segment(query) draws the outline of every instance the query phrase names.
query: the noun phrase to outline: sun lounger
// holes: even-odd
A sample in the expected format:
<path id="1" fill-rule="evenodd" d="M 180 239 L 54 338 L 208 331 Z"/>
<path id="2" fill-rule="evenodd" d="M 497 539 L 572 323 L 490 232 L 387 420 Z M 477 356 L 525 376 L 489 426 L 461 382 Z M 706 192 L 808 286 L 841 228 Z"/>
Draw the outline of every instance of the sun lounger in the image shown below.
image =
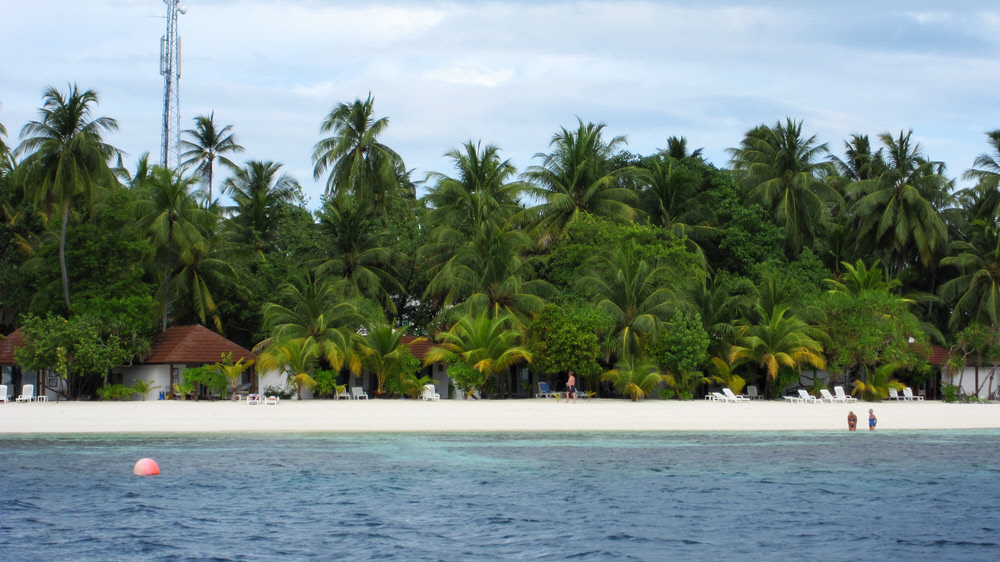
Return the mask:
<path id="1" fill-rule="evenodd" d="M 351 395 L 346 388 L 336 397 L 339 399 L 351 399 Z"/>
<path id="2" fill-rule="evenodd" d="M 257 394 L 248 394 L 247 399 L 247 405 L 261 405 L 261 396 Z"/>
<path id="3" fill-rule="evenodd" d="M 834 389 L 837 399 L 842 402 L 847 403 L 857 402 L 857 399 L 854 397 L 846 395 L 846 394 L 842 386 L 835 386 Z"/>
<path id="4" fill-rule="evenodd" d="M 578 390 L 575 391 L 575 397 L 578 398 L 585 398 L 589 400 L 591 396 L 584 391 L 578 389 Z"/>
<path id="5" fill-rule="evenodd" d="M 420 399 L 427 401 L 433 401 L 440 400 L 440 394 L 436 392 L 435 386 L 432 384 L 424 385 L 424 389 L 421 395 Z"/>
<path id="6" fill-rule="evenodd" d="M 362 399 L 367 399 L 369 398 L 367 394 L 363 389 L 363 387 L 351 387 L 352 398 L 356 400 Z"/>
<path id="7" fill-rule="evenodd" d="M 0 385 L 0 402 L 8 403 L 7 386 L 5 385 Z"/>
<path id="8" fill-rule="evenodd" d="M 902 399 L 899 395 L 896 389 L 889 389 L 888 392 L 888 399 L 893 400 L 897 400 L 897 401 Z"/>
<path id="9" fill-rule="evenodd" d="M 914 400 L 921 401 L 925 400 L 923 396 L 915 396 L 910 388 L 908 387 L 903 389 L 903 399 L 906 401 L 912 401 Z"/>
<path id="10" fill-rule="evenodd" d="M 819 398 L 809 395 L 807 391 L 803 389 L 799 389 L 798 392 L 799 398 L 805 403 L 809 403 L 818 404 L 823 402 Z"/>
<path id="11" fill-rule="evenodd" d="M 756 386 L 752 385 L 747 386 L 747 397 L 752 400 L 756 400 L 763 399 L 762 395 L 758 394 L 758 390 Z"/>
<path id="12" fill-rule="evenodd" d="M 825 402 L 833 403 L 838 402 L 842 402 L 844 401 L 834 396 L 826 389 L 820 389 L 821 396 L 821 400 Z"/>
<path id="13" fill-rule="evenodd" d="M 717 401 L 721 401 L 728 402 L 730 401 L 726 396 L 719 392 L 712 392 L 711 394 L 706 396 L 706 399 Z"/>
<path id="14" fill-rule="evenodd" d="M 34 398 L 34 385 L 23 385 L 22 394 L 16 398 L 15 402 L 31 402 Z"/>
<path id="15" fill-rule="evenodd" d="M 727 388 L 723 388 L 723 392 L 726 397 L 730 400 L 734 402 L 749 402 L 750 400 L 748 397 L 744 397 L 735 395 L 731 389 Z"/>
<path id="16" fill-rule="evenodd" d="M 535 398 L 541 398 L 558 397 L 557 393 L 551 391 L 548 383 L 542 382 L 538 382 L 539 392 L 535 393 Z"/>
<path id="17" fill-rule="evenodd" d="M 280 398 L 277 396 L 266 396 L 264 399 L 264 405 L 278 405 Z"/>
<path id="18" fill-rule="evenodd" d="M 783 399 L 791 403 L 803 402 L 803 401 L 799 396 L 795 395 L 787 395 L 783 396 Z"/>

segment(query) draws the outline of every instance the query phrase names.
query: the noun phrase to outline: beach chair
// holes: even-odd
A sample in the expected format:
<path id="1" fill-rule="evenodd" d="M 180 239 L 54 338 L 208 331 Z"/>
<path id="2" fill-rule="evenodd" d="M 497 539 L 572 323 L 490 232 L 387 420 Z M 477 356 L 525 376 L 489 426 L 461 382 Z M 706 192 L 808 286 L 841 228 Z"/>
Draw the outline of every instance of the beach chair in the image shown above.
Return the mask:
<path id="1" fill-rule="evenodd" d="M 7 386 L 5 385 L 0 385 L 0 402 L 8 403 Z"/>
<path id="2" fill-rule="evenodd" d="M 261 405 L 261 396 L 256 394 L 248 394 L 247 399 L 247 405 Z"/>
<path id="3" fill-rule="evenodd" d="M 367 400 L 369 398 L 367 394 L 363 389 L 363 387 L 351 387 L 352 398 L 356 400 L 362 399 L 362 398 Z"/>
<path id="4" fill-rule="evenodd" d="M 802 402 L 802 400 L 799 396 L 795 395 L 784 395 L 783 398 L 788 402 L 793 403 Z"/>
<path id="5" fill-rule="evenodd" d="M 756 400 L 763 399 L 762 395 L 758 394 L 758 390 L 756 386 L 752 385 L 747 386 L 747 397 L 752 400 Z"/>
<path id="6" fill-rule="evenodd" d="M 584 391 L 577 389 L 575 393 L 576 398 L 586 398 L 588 401 L 591 397 L 589 394 Z"/>
<path id="7" fill-rule="evenodd" d="M 558 397 L 558 393 L 552 392 L 547 382 L 538 382 L 539 392 L 535 393 L 535 398 L 541 398 Z"/>
<path id="8" fill-rule="evenodd" d="M 912 401 L 914 400 L 921 401 L 925 400 L 923 396 L 915 396 L 910 388 L 908 387 L 903 389 L 903 400 L 908 401 Z"/>
<path id="9" fill-rule="evenodd" d="M 422 400 L 429 401 L 433 401 L 440 400 L 440 394 L 436 392 L 435 386 L 432 384 L 428 384 L 423 387 L 424 389 L 420 397 Z"/>
<path id="10" fill-rule="evenodd" d="M 280 401 L 280 397 L 276 396 L 266 396 L 264 399 L 264 405 L 278 405 L 279 401 Z"/>
<path id="11" fill-rule="evenodd" d="M 736 402 L 745 402 L 749 403 L 750 399 L 748 397 L 738 396 L 729 388 L 723 388 L 723 392 L 726 398 L 727 398 L 731 401 Z"/>
<path id="12" fill-rule="evenodd" d="M 825 402 L 834 403 L 840 401 L 844 401 L 834 396 L 826 389 L 820 389 L 821 396 L 821 400 Z"/>
<path id="13" fill-rule="evenodd" d="M 706 399 L 717 401 L 730 402 L 730 399 L 723 394 L 719 392 L 712 392 L 711 394 L 706 396 Z"/>
<path id="14" fill-rule="evenodd" d="M 889 389 L 888 392 L 888 399 L 893 400 L 901 400 L 901 398 L 898 393 L 895 389 Z"/>
<path id="15" fill-rule="evenodd" d="M 842 402 L 847 403 L 857 402 L 857 398 L 847 395 L 844 390 L 842 386 L 835 386 L 834 389 L 837 400 Z"/>
<path id="16" fill-rule="evenodd" d="M 803 403 L 808 403 L 819 404 L 823 401 L 816 397 L 809 395 L 807 391 L 803 389 L 799 389 L 798 392 L 799 397 Z"/>
<path id="17" fill-rule="evenodd" d="M 15 402 L 31 402 L 34 398 L 34 385 L 23 385 L 22 394 L 16 398 Z"/>
<path id="18" fill-rule="evenodd" d="M 345 385 L 345 389 L 339 394 L 337 396 L 338 399 L 351 399 L 351 396 Z"/>

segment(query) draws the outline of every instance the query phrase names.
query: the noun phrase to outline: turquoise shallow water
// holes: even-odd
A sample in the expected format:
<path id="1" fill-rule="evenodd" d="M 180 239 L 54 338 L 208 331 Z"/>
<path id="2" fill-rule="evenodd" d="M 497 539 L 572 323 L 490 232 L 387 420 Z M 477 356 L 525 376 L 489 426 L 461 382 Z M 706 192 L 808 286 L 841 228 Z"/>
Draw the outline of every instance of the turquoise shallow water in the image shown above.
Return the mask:
<path id="1" fill-rule="evenodd" d="M 244 435 L 0 436 L 0 558 L 8 560 L 92 559 L 97 560 L 162 559 L 264 560 L 276 558 L 446 560 L 491 559 L 663 559 L 1000 560 L 1000 431 L 888 432 L 873 433 L 630 433 L 578 434 L 256 434 Z M 163 473 L 157 477 L 134 477 L 131 472 L 136 459 L 149 456 L 157 460 Z"/>

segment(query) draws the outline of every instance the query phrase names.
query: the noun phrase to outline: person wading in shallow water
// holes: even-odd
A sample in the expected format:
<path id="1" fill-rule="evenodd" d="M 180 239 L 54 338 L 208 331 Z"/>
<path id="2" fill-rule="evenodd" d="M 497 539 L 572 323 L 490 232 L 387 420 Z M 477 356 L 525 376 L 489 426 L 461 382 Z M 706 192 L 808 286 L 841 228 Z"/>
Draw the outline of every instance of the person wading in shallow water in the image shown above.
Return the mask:
<path id="1" fill-rule="evenodd" d="M 869 409 L 869 417 L 868 422 L 870 430 L 870 431 L 874 431 L 877 423 L 877 418 L 874 414 L 872 409 Z"/>
<path id="2" fill-rule="evenodd" d="M 566 402 L 568 404 L 570 395 L 574 396 L 573 397 L 573 403 L 576 403 L 576 382 L 575 377 L 572 371 L 569 371 L 569 375 L 567 383 Z"/>
<path id="3" fill-rule="evenodd" d="M 857 417 L 852 410 L 850 411 L 847 419 L 849 431 L 853 432 L 856 431 L 857 421 Z"/>

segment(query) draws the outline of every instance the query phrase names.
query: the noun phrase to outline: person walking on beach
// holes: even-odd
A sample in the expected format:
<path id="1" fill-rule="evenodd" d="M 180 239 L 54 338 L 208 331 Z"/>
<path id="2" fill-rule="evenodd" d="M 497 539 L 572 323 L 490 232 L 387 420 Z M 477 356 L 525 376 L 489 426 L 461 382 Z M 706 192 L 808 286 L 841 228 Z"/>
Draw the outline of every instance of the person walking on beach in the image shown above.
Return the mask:
<path id="1" fill-rule="evenodd" d="M 877 423 L 877 418 L 874 414 L 872 409 L 869 409 L 869 417 L 868 422 L 870 430 L 870 431 L 874 431 Z"/>
<path id="2" fill-rule="evenodd" d="M 850 411 L 847 418 L 849 431 L 853 432 L 856 431 L 857 420 L 857 416 L 855 415 L 853 411 Z"/>
<path id="3" fill-rule="evenodd" d="M 566 402 L 568 404 L 570 395 L 574 396 L 573 397 L 573 403 L 576 403 L 576 382 L 574 374 L 572 371 L 569 371 L 569 375 L 567 383 Z"/>

